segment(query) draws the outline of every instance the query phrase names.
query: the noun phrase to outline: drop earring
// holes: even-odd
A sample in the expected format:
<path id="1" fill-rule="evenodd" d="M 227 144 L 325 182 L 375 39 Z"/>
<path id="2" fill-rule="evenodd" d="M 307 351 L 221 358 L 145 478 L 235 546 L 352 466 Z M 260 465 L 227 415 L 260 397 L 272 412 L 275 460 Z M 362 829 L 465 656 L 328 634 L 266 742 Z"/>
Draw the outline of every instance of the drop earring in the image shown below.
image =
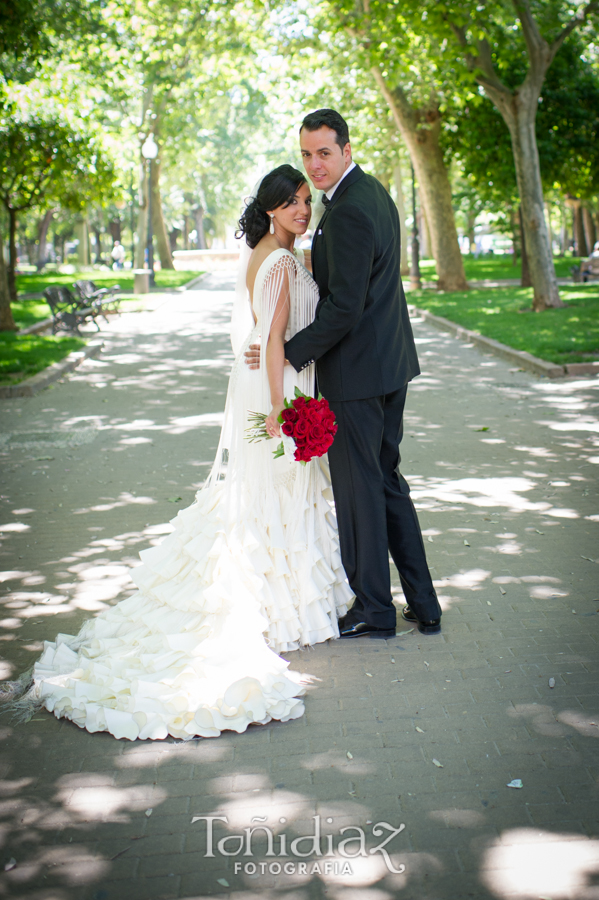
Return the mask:
<path id="1" fill-rule="evenodd" d="M 275 233 L 274 224 L 274 215 L 270 213 L 270 220 L 271 218 L 270 225 L 270 229 L 269 227 L 270 234 L 274 234 Z"/>

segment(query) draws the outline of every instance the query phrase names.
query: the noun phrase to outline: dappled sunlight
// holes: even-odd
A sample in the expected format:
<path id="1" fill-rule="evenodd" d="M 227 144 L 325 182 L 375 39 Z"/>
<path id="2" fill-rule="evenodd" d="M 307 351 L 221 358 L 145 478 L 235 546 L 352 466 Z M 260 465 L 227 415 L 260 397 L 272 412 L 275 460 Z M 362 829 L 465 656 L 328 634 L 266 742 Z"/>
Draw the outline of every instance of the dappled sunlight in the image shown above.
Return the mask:
<path id="1" fill-rule="evenodd" d="M 545 705 L 534 703 L 532 704 L 516 704 L 513 709 L 508 709 L 507 713 L 510 718 L 527 720 L 530 728 L 539 734 L 552 737 L 565 737 L 568 733 L 568 729 L 558 722 L 556 715 L 552 707 Z"/>
<path id="2" fill-rule="evenodd" d="M 556 715 L 557 720 L 569 726 L 585 737 L 599 738 L 599 711 L 595 716 L 587 715 L 579 711 L 571 710 L 564 710 Z"/>
<path id="3" fill-rule="evenodd" d="M 482 868 L 482 882 L 501 900 L 536 900 L 543 896 L 556 900 L 586 900 L 594 900 L 597 896 L 596 886 L 599 873 L 599 842 L 574 833 L 557 833 L 530 828 L 504 830 L 501 835 L 485 853 Z"/>
<path id="4" fill-rule="evenodd" d="M 535 511 L 544 512 L 552 506 L 546 502 L 534 502 L 520 495 L 532 490 L 537 485 L 530 479 L 519 477 L 492 477 L 488 478 L 467 478 L 451 480 L 430 480 L 426 487 L 413 487 L 412 496 L 415 501 L 430 498 L 444 502 L 469 504 L 473 506 L 486 508 L 491 507 L 504 508 L 516 511 Z"/>

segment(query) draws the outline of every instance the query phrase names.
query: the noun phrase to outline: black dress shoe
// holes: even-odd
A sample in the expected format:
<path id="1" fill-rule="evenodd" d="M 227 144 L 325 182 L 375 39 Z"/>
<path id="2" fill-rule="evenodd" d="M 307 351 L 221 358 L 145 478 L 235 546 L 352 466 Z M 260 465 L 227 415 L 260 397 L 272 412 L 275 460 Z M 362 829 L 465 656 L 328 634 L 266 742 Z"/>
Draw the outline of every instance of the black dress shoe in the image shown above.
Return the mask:
<path id="1" fill-rule="evenodd" d="M 409 623 L 417 626 L 419 632 L 423 634 L 437 634 L 441 632 L 440 619 L 437 619 L 425 622 L 419 621 L 413 611 L 409 606 L 405 606 L 402 610 L 402 617 Z"/>
<path id="2" fill-rule="evenodd" d="M 340 638 L 355 638 L 369 636 L 373 638 L 388 639 L 396 636 L 396 632 L 395 628 L 383 628 L 374 626 L 362 621 L 356 621 L 348 623 L 343 622 L 345 617 L 339 620 Z"/>

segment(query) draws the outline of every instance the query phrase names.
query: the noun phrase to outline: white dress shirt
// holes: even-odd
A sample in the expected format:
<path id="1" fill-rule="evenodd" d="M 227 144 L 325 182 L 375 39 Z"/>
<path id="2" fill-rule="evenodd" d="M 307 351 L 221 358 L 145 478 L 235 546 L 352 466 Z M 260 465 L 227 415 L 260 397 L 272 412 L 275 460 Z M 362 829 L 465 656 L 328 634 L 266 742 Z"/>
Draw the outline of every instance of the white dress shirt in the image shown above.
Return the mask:
<path id="1" fill-rule="evenodd" d="M 341 177 L 337 183 L 324 194 L 328 199 L 330 201 L 340 184 L 344 179 L 356 166 L 355 162 L 351 162 L 350 166 L 346 169 Z"/>

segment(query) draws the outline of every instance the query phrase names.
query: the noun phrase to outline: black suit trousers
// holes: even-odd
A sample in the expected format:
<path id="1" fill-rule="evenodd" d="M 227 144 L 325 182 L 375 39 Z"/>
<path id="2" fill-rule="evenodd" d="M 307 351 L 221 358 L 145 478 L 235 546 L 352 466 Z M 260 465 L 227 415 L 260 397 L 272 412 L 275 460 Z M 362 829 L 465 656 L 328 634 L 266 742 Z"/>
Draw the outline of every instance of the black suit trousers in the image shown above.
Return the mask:
<path id="1" fill-rule="evenodd" d="M 396 612 L 391 596 L 389 551 L 398 571 L 406 600 L 421 622 L 439 618 L 441 613 L 429 571 L 417 515 L 409 493 L 409 486 L 399 471 L 400 456 L 399 446 L 403 433 L 403 414 L 407 391 L 407 386 L 386 395 L 362 400 L 329 401 L 338 425 L 338 430 L 328 454 L 339 529 L 341 556 L 350 585 L 356 596 L 353 612 L 370 624 L 385 628 L 395 628 Z"/>

